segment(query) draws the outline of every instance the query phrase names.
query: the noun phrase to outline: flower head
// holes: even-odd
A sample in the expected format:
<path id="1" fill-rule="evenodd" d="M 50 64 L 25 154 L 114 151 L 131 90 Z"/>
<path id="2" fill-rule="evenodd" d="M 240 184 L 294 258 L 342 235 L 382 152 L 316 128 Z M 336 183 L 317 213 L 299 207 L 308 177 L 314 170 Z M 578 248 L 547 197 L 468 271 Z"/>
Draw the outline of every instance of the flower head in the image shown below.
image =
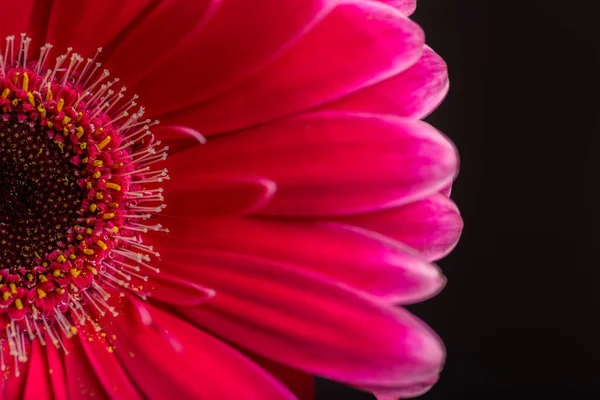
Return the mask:
<path id="1" fill-rule="evenodd" d="M 7 36 L 0 60 L 0 365 L 5 376 L 2 398 L 108 398 L 293 399 L 307 389 L 296 384 L 298 376 L 318 375 L 373 392 L 381 398 L 415 397 L 435 383 L 444 360 L 444 347 L 432 331 L 400 306 L 426 299 L 440 292 L 445 279 L 432 262 L 446 255 L 457 242 L 463 221 L 447 193 L 457 172 L 457 154 L 450 140 L 419 119 L 431 112 L 443 98 L 449 86 L 444 61 L 424 44 L 423 31 L 406 16 L 415 9 L 415 1 L 325 0 L 224 0 L 102 1 L 55 0 L 7 2 L 1 35 Z"/>

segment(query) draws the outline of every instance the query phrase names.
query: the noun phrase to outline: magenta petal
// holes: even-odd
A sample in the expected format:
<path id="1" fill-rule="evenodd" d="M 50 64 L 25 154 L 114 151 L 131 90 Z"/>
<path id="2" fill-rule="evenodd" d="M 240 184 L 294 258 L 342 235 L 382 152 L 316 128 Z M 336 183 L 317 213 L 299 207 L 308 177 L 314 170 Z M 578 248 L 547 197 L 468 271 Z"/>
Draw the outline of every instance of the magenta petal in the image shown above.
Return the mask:
<path id="1" fill-rule="evenodd" d="M 205 179 L 197 178 L 195 168 L 190 168 L 187 175 L 184 170 L 180 170 L 175 179 L 163 182 L 162 186 L 164 190 L 165 202 L 168 206 L 161 215 L 185 217 L 208 215 L 242 214 L 260 210 L 272 199 L 277 189 L 275 183 L 267 179 L 250 176 L 232 175 L 212 176 Z"/>
<path id="2" fill-rule="evenodd" d="M 17 397 L 22 400 L 53 400 L 53 394 L 49 379 L 48 368 L 45 355 L 46 349 L 40 344 L 39 340 L 36 340 L 31 343 L 31 349 L 28 356 L 30 358 L 28 370 L 26 374 L 27 378 L 27 383 L 25 384 L 23 396 Z"/>
<path id="3" fill-rule="evenodd" d="M 57 400 L 60 399 L 67 399 L 68 393 L 66 382 L 66 372 L 64 366 L 63 359 L 64 353 L 53 346 L 46 346 L 46 353 L 49 371 L 51 370 L 50 378 L 52 387 L 53 398 Z"/>
<path id="4" fill-rule="evenodd" d="M 19 34 L 23 32 L 27 32 L 31 35 L 33 32 L 28 32 L 28 27 L 34 7 L 35 0 L 12 0 L 2 2 L 2 24 L 0 24 L 0 38 L 2 46 L 1 48 L 4 49 L 4 40 L 7 35 L 15 35 L 17 43 L 20 39 Z"/>
<path id="5" fill-rule="evenodd" d="M 304 115 L 246 131 L 213 139 L 205 146 L 196 146 L 174 155 L 166 161 L 173 180 L 180 182 L 183 175 L 190 181 L 196 181 L 203 176 L 240 173 L 262 176 L 277 183 L 277 191 L 270 202 L 261 210 L 261 214 L 288 216 L 329 216 L 372 211 L 409 203 L 434 193 L 451 183 L 457 172 L 458 162 L 456 150 L 449 140 L 426 123 L 390 116 L 331 112 Z M 194 169 L 188 167 L 193 159 Z"/>
<path id="6" fill-rule="evenodd" d="M 82 350 L 81 356 L 86 357 L 98 380 L 104 389 L 109 398 L 113 399 L 142 400 L 141 396 L 120 363 L 114 352 L 107 351 L 111 346 L 103 337 L 99 335 L 88 325 L 84 326 L 79 328 L 83 331 L 80 332 L 81 338 L 80 342 Z"/>
<path id="7" fill-rule="evenodd" d="M 162 65 L 131 88 L 142 97 L 150 115 L 169 112 L 203 101 L 234 86 L 266 66 L 300 38 L 317 21 L 322 18 L 330 6 L 331 0 L 287 0 L 283 1 L 263 0 L 240 1 L 232 0 L 221 0 L 219 7 L 203 29 L 197 30 L 187 42 Z M 161 90 L 155 90 L 156 82 L 160 82 Z"/>
<path id="8" fill-rule="evenodd" d="M 220 5 L 221 0 L 163 0 L 159 2 L 153 1 L 151 6 L 147 8 L 142 19 L 135 21 L 135 25 L 121 39 L 115 42 L 116 47 L 106 62 L 106 67 L 111 71 L 112 75 L 120 78 L 122 83 L 129 86 L 164 62 L 182 46 L 198 31 L 202 29 Z M 165 83 L 159 80 L 150 85 L 153 91 L 160 94 L 161 90 L 155 90 L 158 81 L 162 87 Z M 186 85 L 185 80 L 181 81 L 181 75 L 175 71 L 171 73 L 179 79 L 180 85 Z"/>
<path id="9" fill-rule="evenodd" d="M 96 52 L 97 48 L 105 46 L 113 39 L 127 26 L 150 4 L 150 0 L 112 0 L 92 1 L 70 0 L 54 0 L 50 11 L 49 24 L 45 40 L 53 45 L 57 55 L 65 52 L 67 47 L 72 46 L 74 51 L 85 57 L 92 57 Z"/>
<path id="10" fill-rule="evenodd" d="M 154 245 L 164 259 L 178 258 L 177 252 L 192 248 L 223 250 L 229 253 L 249 255 L 262 259 L 267 263 L 280 263 L 289 268 L 317 273 L 328 279 L 345 284 L 388 302 L 407 304 L 424 300 L 438 293 L 444 285 L 445 279 L 437 267 L 426 262 L 412 250 L 398 243 L 371 232 L 339 224 L 325 223 L 299 223 L 237 218 L 217 218 L 197 220 L 165 221 L 171 228 L 170 234 L 150 233 L 148 243 Z M 157 278 L 161 280 L 164 274 L 179 274 L 179 263 L 162 263 L 163 271 Z M 192 260 L 203 256 L 195 256 L 189 255 Z M 201 274 L 196 282 L 202 283 Z M 163 285 L 157 285 L 161 291 Z"/>
<path id="11" fill-rule="evenodd" d="M 160 120 L 188 125 L 207 135 L 241 129 L 315 107 L 362 89 L 404 71 L 418 61 L 422 53 L 425 37 L 419 26 L 394 9 L 369 1 L 348 1 L 341 2 L 326 18 L 303 37 L 301 41 L 278 60 L 251 78 L 227 92 L 183 111 L 163 116 Z"/>
<path id="12" fill-rule="evenodd" d="M 421 253 L 429 260 L 435 260 L 445 257 L 456 245 L 462 232 L 463 222 L 458 209 L 452 200 L 441 194 L 435 194 L 430 197 L 404 206 L 375 213 L 350 216 L 341 221 L 375 231 L 413 247 Z"/>
<path id="13" fill-rule="evenodd" d="M 393 114 L 405 117 L 420 119 L 425 117 L 439 105 L 448 92 L 449 86 L 447 67 L 443 59 L 430 48 L 426 46 L 423 55 L 417 63 L 407 70 L 391 78 L 327 105 L 322 109 L 331 109 Z"/>
<path id="14" fill-rule="evenodd" d="M 27 382 L 27 378 L 29 366 L 32 362 L 30 357 L 27 362 L 15 364 L 14 359 L 10 352 L 8 341 L 4 341 L 0 345 L 0 349 L 7 368 L 5 372 L 8 376 L 0 378 L 0 399 L 21 399 L 25 393 Z M 31 343 L 28 341 L 25 342 L 26 353 L 31 353 Z M 40 362 L 36 359 L 36 363 Z"/>
<path id="15" fill-rule="evenodd" d="M 151 281 L 150 294 L 151 298 L 168 304 L 180 306 L 195 306 L 211 299 L 215 295 L 215 291 L 201 286 L 188 280 L 182 279 L 177 277 L 177 271 L 164 271 L 151 276 Z M 163 256 L 168 256 L 168 254 L 163 254 Z"/>
<path id="16" fill-rule="evenodd" d="M 392 6 L 398 9 L 406 15 L 410 15 L 416 10 L 417 4 L 417 0 L 376 0 Z"/>
<path id="17" fill-rule="evenodd" d="M 76 338 L 72 340 L 67 339 L 63 336 L 61 339 L 67 347 L 69 354 L 64 355 L 64 361 L 69 399 L 91 399 L 106 398 L 107 394 L 102 384 L 97 377 L 93 366 L 91 365 L 87 356 L 84 352 L 80 340 L 87 340 L 87 338 Z M 97 338 L 91 337 L 94 341 Z M 48 345 L 53 345 L 49 342 Z"/>
<path id="18" fill-rule="evenodd" d="M 315 274 L 262 260 L 222 253 L 181 251 L 164 262 L 179 266 L 181 274 L 197 279 L 216 289 L 218 295 L 200 307 L 179 308 L 188 318 L 222 338 L 258 354 L 302 371 L 359 386 L 397 387 L 401 385 L 413 385 L 437 375 L 444 360 L 444 350 L 438 338 L 421 322 L 403 309 L 385 306 L 369 297 L 365 297 L 341 284 L 335 284 Z"/>
<path id="19" fill-rule="evenodd" d="M 132 300 L 133 310 L 123 312 L 120 316 L 110 319 L 115 323 L 107 322 L 107 329 L 112 330 L 116 333 L 117 339 L 115 350 L 129 374 L 148 398 L 156 399 L 171 398 L 209 400 L 219 399 L 226 400 L 242 399 L 249 400 L 293 400 L 294 396 L 278 382 L 251 361 L 232 348 L 189 324 L 151 306 Z M 147 313 L 150 319 L 145 325 L 134 321 L 138 312 Z"/>

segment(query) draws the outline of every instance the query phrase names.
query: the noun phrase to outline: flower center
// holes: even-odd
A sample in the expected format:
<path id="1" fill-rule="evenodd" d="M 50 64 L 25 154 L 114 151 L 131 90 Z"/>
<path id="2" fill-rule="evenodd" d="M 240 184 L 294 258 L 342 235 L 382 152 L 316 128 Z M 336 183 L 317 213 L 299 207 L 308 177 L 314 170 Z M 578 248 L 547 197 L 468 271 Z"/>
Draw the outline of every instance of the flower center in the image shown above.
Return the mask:
<path id="1" fill-rule="evenodd" d="M 117 79 L 110 81 L 108 70 L 101 70 L 94 58 L 84 59 L 69 49 L 48 68 L 50 45 L 42 46 L 38 60 L 30 60 L 28 50 L 31 39 L 21 34 L 21 44 L 15 53 L 14 35 L 7 37 L 5 51 L 0 57 L 0 355 L 6 351 L 15 358 L 15 374 L 19 374 L 18 363 L 27 361 L 25 340 L 39 340 L 44 345 L 49 341 L 58 348 L 65 347 L 61 337 L 72 337 L 81 325 L 92 322 L 98 330 L 96 315 L 117 314 L 111 294 L 125 289 L 145 298 L 144 284 L 148 278 L 143 271 L 159 271 L 150 265 L 152 258 L 159 255 L 143 242 L 143 234 L 149 230 L 166 230 L 151 220 L 165 207 L 159 182 L 168 178 L 166 170 L 154 170 L 155 166 L 166 159 L 166 151 L 148 130 L 159 121 L 143 120 L 144 107 L 130 113 L 136 106 L 135 99 L 125 101 L 124 88 L 114 90 Z M 9 368 L 1 356 L 0 367 L 3 371 Z"/>
<path id="2" fill-rule="evenodd" d="M 41 256 L 59 248 L 65 243 L 70 228 L 76 224 L 76 210 L 80 208 L 84 192 L 76 183 L 77 168 L 66 159 L 61 148 L 50 140 L 46 130 L 37 125 L 20 124 L 14 116 L 9 116 L 4 120 L 0 120 L 0 269 L 15 274 L 20 267 L 28 271 L 33 270 Z"/>

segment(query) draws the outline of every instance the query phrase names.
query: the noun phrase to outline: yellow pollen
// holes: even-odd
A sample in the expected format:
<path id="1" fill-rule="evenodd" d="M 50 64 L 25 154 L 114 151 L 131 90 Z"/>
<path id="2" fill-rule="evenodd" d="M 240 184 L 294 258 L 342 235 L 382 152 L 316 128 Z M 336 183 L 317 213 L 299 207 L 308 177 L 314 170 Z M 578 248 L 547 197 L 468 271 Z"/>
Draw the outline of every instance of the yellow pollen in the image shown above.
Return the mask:
<path id="1" fill-rule="evenodd" d="M 88 190 L 92 188 L 92 184 L 91 182 L 87 182 L 86 185 L 86 187 Z"/>
<path id="2" fill-rule="evenodd" d="M 10 289 L 12 294 L 16 294 L 17 293 L 16 286 L 14 283 L 10 283 L 9 286 Z"/>
<path id="3" fill-rule="evenodd" d="M 107 220 L 110 219 L 114 218 L 115 216 L 115 214 L 113 213 L 107 213 L 103 215 L 103 219 Z"/>
<path id="4" fill-rule="evenodd" d="M 98 150 L 102 150 L 110 143 L 111 139 L 111 137 L 110 136 L 106 136 L 97 146 Z"/>
<path id="5" fill-rule="evenodd" d="M 80 148 L 83 150 L 87 149 L 87 142 L 83 142 L 79 143 Z"/>
<path id="6" fill-rule="evenodd" d="M 96 211 L 97 209 L 97 205 L 94 203 L 92 203 L 89 208 L 89 209 L 92 213 Z"/>
<path id="7" fill-rule="evenodd" d="M 60 255 L 57 257 L 57 261 L 61 263 L 64 263 L 66 261 L 66 257 L 64 255 Z"/>
<path id="8" fill-rule="evenodd" d="M 107 246 L 103 241 L 100 240 L 96 242 L 97 245 L 101 248 L 103 249 L 101 250 L 107 250 L 108 247 Z"/>
<path id="9" fill-rule="evenodd" d="M 57 269 L 53 271 L 53 276 L 55 277 L 59 277 L 61 275 L 61 271 Z"/>
<path id="10" fill-rule="evenodd" d="M 76 259 L 76 255 L 72 253 L 72 254 L 69 255 L 69 257 L 71 260 L 75 260 Z"/>
<path id="11" fill-rule="evenodd" d="M 46 292 L 40 288 L 37 288 L 36 290 L 39 298 L 43 299 L 44 298 L 47 296 Z"/>
<path id="12" fill-rule="evenodd" d="M 47 85 L 46 101 L 49 101 L 53 99 L 53 94 L 51 90 L 51 84 L 49 81 Z"/>
<path id="13" fill-rule="evenodd" d="M 76 136 L 79 140 L 83 135 L 84 133 L 84 131 L 83 127 L 79 126 L 76 129 Z"/>
<path id="14" fill-rule="evenodd" d="M 94 232 L 93 231 L 91 228 L 87 228 L 86 231 L 87 234 L 90 235 Z"/>
<path id="15" fill-rule="evenodd" d="M 33 274 L 29 273 L 26 276 L 27 280 L 30 282 L 32 282 L 34 278 Z"/>
<path id="16" fill-rule="evenodd" d="M 69 124 L 71 122 L 71 118 L 67 116 L 66 115 L 63 119 L 62 123 L 65 125 Z"/>
<path id="17" fill-rule="evenodd" d="M 57 105 L 57 111 L 61 112 L 64 106 L 64 99 L 62 98 L 60 98 Z"/>
<path id="18" fill-rule="evenodd" d="M 19 99 L 15 98 L 16 99 L 13 99 L 11 103 L 12 103 L 13 106 L 17 106 L 19 102 Z"/>
<path id="19" fill-rule="evenodd" d="M 65 291 L 64 289 L 60 288 L 56 288 L 55 291 L 57 293 L 60 295 L 62 295 Z"/>
<path id="20" fill-rule="evenodd" d="M 35 101 L 33 95 L 33 93 L 29 92 L 27 92 L 27 98 L 30 104 L 35 107 Z"/>
<path id="21" fill-rule="evenodd" d="M 94 253 L 95 253 L 93 249 L 86 248 L 83 252 L 87 255 L 94 255 Z"/>
<path id="22" fill-rule="evenodd" d="M 46 110 L 44 105 L 43 104 L 39 104 L 37 108 L 38 112 L 40 112 L 41 116 L 45 118 L 46 116 Z"/>
<path id="23" fill-rule="evenodd" d="M 100 171 L 96 171 L 93 175 L 93 176 L 95 179 L 99 179 L 101 177 L 101 173 Z"/>
<path id="24" fill-rule="evenodd" d="M 29 77 L 26 71 L 23 76 L 22 87 L 23 91 L 27 92 L 28 90 L 29 81 Z"/>
<path id="25" fill-rule="evenodd" d="M 119 232 L 119 228 L 115 226 L 113 226 L 113 228 L 111 230 L 112 233 L 117 233 Z"/>
<path id="26" fill-rule="evenodd" d="M 98 272 L 93 266 L 89 265 L 87 265 L 87 269 L 91 271 L 93 275 L 97 275 L 98 273 Z"/>
<path id="27" fill-rule="evenodd" d="M 76 239 L 80 241 L 83 240 L 83 236 L 80 234 L 79 233 L 76 237 Z"/>
<path id="28" fill-rule="evenodd" d="M 44 283 L 47 282 L 47 279 L 45 275 L 41 275 L 37 278 L 41 281 L 40 282 Z"/>
<path id="29" fill-rule="evenodd" d="M 73 268 L 69 270 L 71 271 L 70 272 L 73 277 L 76 278 L 80 275 L 81 271 L 82 270 L 80 270 Z"/>
<path id="30" fill-rule="evenodd" d="M 5 99 L 9 96 L 10 92 L 10 89 L 9 88 L 5 88 L 2 93 L 2 98 Z"/>
<path id="31" fill-rule="evenodd" d="M 121 190 L 121 186 L 117 184 L 110 182 L 109 181 L 106 185 L 107 188 L 109 189 L 113 189 L 119 191 Z"/>
<path id="32" fill-rule="evenodd" d="M 54 127 L 53 126 L 53 122 L 51 121 L 47 121 L 47 126 L 50 128 Z"/>
<path id="33" fill-rule="evenodd" d="M 101 160 L 95 160 L 93 163 L 94 166 L 99 167 L 103 166 L 103 161 Z"/>
<path id="34" fill-rule="evenodd" d="M 77 328 L 75 326 L 71 326 L 70 328 L 70 332 L 74 335 L 76 335 L 78 332 Z"/>
<path id="35" fill-rule="evenodd" d="M 101 192 L 97 192 L 99 193 L 96 193 L 95 198 L 98 200 L 102 200 L 104 197 L 102 193 Z"/>
<path id="36" fill-rule="evenodd" d="M 4 301 L 6 301 L 12 296 L 10 292 L 4 292 L 2 296 Z"/>
<path id="37" fill-rule="evenodd" d="M 15 303 L 15 305 L 18 310 L 22 310 L 23 308 L 23 304 L 21 300 L 20 299 L 16 299 L 14 303 Z"/>

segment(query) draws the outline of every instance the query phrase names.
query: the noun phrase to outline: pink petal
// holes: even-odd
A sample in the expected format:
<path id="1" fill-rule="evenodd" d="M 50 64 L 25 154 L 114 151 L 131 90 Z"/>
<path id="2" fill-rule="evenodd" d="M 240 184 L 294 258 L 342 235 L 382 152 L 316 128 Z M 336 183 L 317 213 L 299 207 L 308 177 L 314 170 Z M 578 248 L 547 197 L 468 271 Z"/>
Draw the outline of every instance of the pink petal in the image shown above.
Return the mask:
<path id="1" fill-rule="evenodd" d="M 91 57 L 95 54 L 98 47 L 105 47 L 150 4 L 150 0 L 112 0 L 92 1 L 70 0 L 54 0 L 52 6 L 49 18 L 49 24 L 46 37 L 46 41 L 53 44 L 55 55 L 63 54 L 69 46 L 73 47 L 73 51 L 80 54 L 84 57 Z"/>
<path id="2" fill-rule="evenodd" d="M 427 46 L 419 62 L 407 70 L 389 79 L 327 105 L 322 108 L 327 109 L 345 110 L 393 114 L 410 118 L 421 119 L 430 114 L 441 102 L 448 92 L 449 86 L 447 67 L 443 59 Z"/>
<path id="3" fill-rule="evenodd" d="M 169 219 L 164 222 L 172 230 L 170 234 L 150 233 L 148 240 L 166 261 L 179 257 L 178 253 L 183 251 L 192 259 L 202 259 L 202 249 L 217 249 L 228 253 L 253 256 L 251 265 L 259 258 L 267 264 L 280 263 L 291 269 L 320 274 L 326 279 L 345 284 L 386 301 L 401 304 L 414 303 L 432 297 L 443 288 L 445 280 L 437 267 L 426 262 L 412 250 L 398 243 L 376 234 L 345 225 L 321 222 L 313 223 L 285 222 L 239 218 L 214 218 L 216 219 L 179 220 Z M 161 262 L 162 273 L 158 275 L 157 280 L 164 274 L 180 274 L 178 263 Z M 202 283 L 202 271 L 198 271 L 196 282 Z M 198 249 L 201 253 L 195 254 L 189 249 Z"/>
<path id="4" fill-rule="evenodd" d="M 435 194 L 425 199 L 400 207 L 374 213 L 350 216 L 341 220 L 350 224 L 357 225 L 370 230 L 375 231 L 413 247 L 421 253 L 429 260 L 436 260 L 445 257 L 456 245 L 462 232 L 463 222 L 458 209 L 453 201 L 441 194 Z"/>
<path id="5" fill-rule="evenodd" d="M 89 324 L 82 328 L 80 344 L 83 352 L 79 354 L 83 357 L 87 357 L 88 361 L 98 380 L 103 387 L 106 394 L 112 399 L 121 399 L 134 400 L 143 398 L 137 390 L 114 353 L 108 351 L 110 344 L 101 336 L 95 333 Z M 87 339 L 92 338 L 92 340 Z"/>
<path id="6" fill-rule="evenodd" d="M 112 75 L 120 78 L 122 83 L 129 87 L 141 77 L 163 63 L 192 37 L 197 32 L 201 30 L 220 6 L 221 0 L 165 0 L 158 2 L 153 2 L 153 6 L 148 9 L 141 20 L 135 22 L 135 26 L 128 30 L 128 34 L 118 39 L 116 48 L 110 55 L 105 66 L 111 71 Z M 164 82 L 156 81 L 151 84 L 153 92 L 162 92 L 156 88 L 166 86 Z M 171 73 L 181 79 L 181 75 L 174 69 Z M 182 61 L 181 64 L 187 64 L 190 60 Z M 181 81 L 180 85 L 186 85 L 186 81 Z M 145 104 L 146 100 L 142 97 L 141 101 Z M 168 100 L 163 97 L 163 102 Z"/>
<path id="7" fill-rule="evenodd" d="M 67 339 L 63 336 L 61 339 L 68 348 L 69 354 L 64 356 L 64 361 L 69 399 L 90 399 L 107 398 L 107 394 L 102 384 L 96 375 L 95 369 L 90 363 L 88 357 L 83 350 L 82 345 L 80 341 L 87 340 L 87 338 L 79 337 L 71 340 Z M 53 344 L 48 343 L 49 347 Z"/>
<path id="8" fill-rule="evenodd" d="M 444 359 L 444 350 L 438 338 L 421 322 L 404 310 L 385 306 L 340 284 L 335 284 L 313 273 L 290 268 L 285 265 L 265 262 L 265 260 L 223 253 L 190 251 L 181 250 L 163 262 L 179 267 L 180 275 L 199 280 L 216 289 L 217 295 L 210 301 L 199 307 L 177 308 L 185 315 L 196 323 L 222 338 L 257 354 L 311 374 L 322 376 L 354 385 L 392 387 L 414 385 L 437 375 Z"/>
<path id="9" fill-rule="evenodd" d="M 66 383 L 66 372 L 64 368 L 63 358 L 64 354 L 62 351 L 57 349 L 52 345 L 50 346 L 46 346 L 46 353 L 48 364 L 48 371 L 52 387 L 53 397 L 55 399 L 66 399 L 68 395 L 68 391 Z"/>
<path id="10" fill-rule="evenodd" d="M 2 24 L 0 24 L 0 35 L 1 53 L 4 55 L 5 37 L 9 35 L 15 35 L 16 45 L 17 47 L 20 42 L 20 33 L 25 32 L 32 34 L 28 30 L 31 15 L 32 16 L 35 0 L 11 0 L 2 2 Z"/>
<path id="11" fill-rule="evenodd" d="M 275 183 L 267 179 L 250 176 L 239 176 L 233 175 L 213 176 L 203 179 L 198 179 L 194 168 L 188 168 L 186 175 L 186 170 L 182 170 L 173 179 L 163 182 L 166 208 L 162 215 L 189 217 L 207 215 L 219 215 L 249 213 L 263 208 L 272 198 L 276 191 Z"/>
<path id="12" fill-rule="evenodd" d="M 416 10 L 417 4 L 417 0 L 376 0 L 395 7 L 399 10 L 406 15 L 410 15 Z"/>
<path id="13" fill-rule="evenodd" d="M 0 399 L 21 399 L 24 395 L 28 379 L 27 378 L 29 366 L 31 363 L 31 357 L 24 363 L 18 363 L 18 373 L 15 368 L 14 357 L 10 354 L 8 342 L 4 341 L 0 346 L 7 370 L 2 373 L 6 374 L 6 378 L 2 377 L 0 380 Z M 27 353 L 31 353 L 31 345 L 28 340 L 25 343 Z M 34 362 L 38 363 L 39 359 Z"/>
<path id="14" fill-rule="evenodd" d="M 177 318 L 147 304 L 143 304 L 135 300 L 131 300 L 133 305 L 124 311 L 119 317 L 109 318 L 112 322 L 103 322 L 107 330 L 115 331 L 117 338 L 115 351 L 131 377 L 147 398 L 161 399 L 166 398 L 222 400 L 243 399 L 247 400 L 282 399 L 291 400 L 295 397 L 286 389 L 251 361 L 232 348 L 200 330 Z M 140 312 L 147 315 L 145 324 L 139 322 Z"/>
<path id="15" fill-rule="evenodd" d="M 404 71 L 418 61 L 422 53 L 424 42 L 423 33 L 419 26 L 392 8 L 369 1 L 347 0 L 337 7 L 319 24 L 303 37 L 301 41 L 278 60 L 248 80 L 229 91 L 186 110 L 163 116 L 161 120 L 190 126 L 206 135 L 241 129 L 318 106 L 379 82 Z"/>
<path id="16" fill-rule="evenodd" d="M 203 287 L 195 283 L 177 277 L 177 271 L 161 271 L 159 274 L 152 275 L 149 289 L 151 298 L 168 304 L 180 306 L 193 306 L 198 305 L 214 297 L 215 293 L 212 289 Z"/>
<path id="17" fill-rule="evenodd" d="M 230 0 L 222 0 L 218 9 L 203 29 L 199 30 L 162 65 L 144 78 L 133 87 L 133 91 L 140 94 L 151 115 L 173 111 L 207 99 L 234 86 L 266 66 L 294 43 L 322 17 L 332 0 L 287 0 L 283 1 L 263 0 L 242 1 Z M 161 89 L 155 90 L 158 82 Z"/>
<path id="18" fill-rule="evenodd" d="M 456 151 L 450 141 L 433 128 L 422 122 L 403 119 L 391 116 L 342 113 L 333 112 L 304 115 L 246 131 L 216 138 L 204 146 L 196 146 L 171 156 L 166 163 L 173 180 L 178 181 L 183 175 L 192 183 L 205 176 L 242 173 L 248 175 L 262 176 L 277 183 L 277 193 L 260 213 L 272 215 L 299 216 L 322 216 L 366 212 L 409 203 L 436 192 L 450 183 L 456 174 L 458 162 Z"/>
<path id="19" fill-rule="evenodd" d="M 24 400 L 53 400 L 53 395 L 52 388 L 50 384 L 48 370 L 45 353 L 46 351 L 40 343 L 39 340 L 34 340 L 31 345 L 31 349 L 28 355 L 30 359 L 28 372 L 27 373 L 27 382 L 24 388 L 23 396 L 17 398 Z"/>

